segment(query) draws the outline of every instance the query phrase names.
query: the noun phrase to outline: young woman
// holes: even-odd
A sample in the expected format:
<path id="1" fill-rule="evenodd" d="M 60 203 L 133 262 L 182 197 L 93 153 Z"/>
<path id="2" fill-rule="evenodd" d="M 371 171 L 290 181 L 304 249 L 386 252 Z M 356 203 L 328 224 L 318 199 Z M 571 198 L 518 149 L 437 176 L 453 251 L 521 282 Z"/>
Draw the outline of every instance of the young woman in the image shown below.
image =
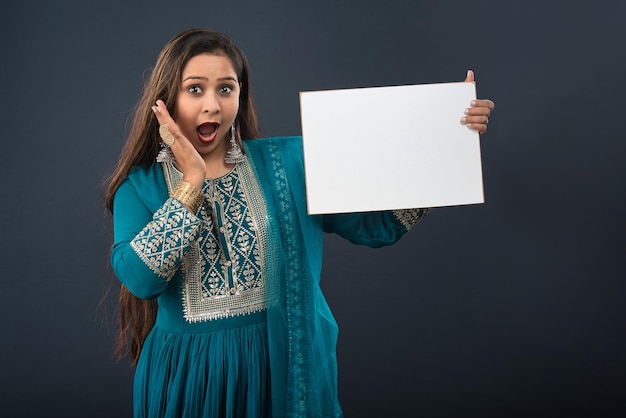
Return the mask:
<path id="1" fill-rule="evenodd" d="M 323 232 L 337 233 L 352 242 L 375 247 L 393 244 L 428 213 L 428 208 L 342 215 L 307 216 L 301 138 L 293 137 L 255 139 L 259 134 L 250 89 L 247 62 L 242 52 L 223 34 L 203 29 L 192 29 L 175 36 L 162 50 L 134 114 L 132 128 L 107 190 L 106 202 L 115 222 L 111 264 L 122 285 L 119 304 L 120 324 L 118 354 L 128 351 L 136 365 L 134 389 L 135 417 L 342 417 L 337 395 L 336 342 L 337 326 L 319 287 Z M 485 133 L 493 101 L 475 100 L 462 120 L 472 129 Z"/>

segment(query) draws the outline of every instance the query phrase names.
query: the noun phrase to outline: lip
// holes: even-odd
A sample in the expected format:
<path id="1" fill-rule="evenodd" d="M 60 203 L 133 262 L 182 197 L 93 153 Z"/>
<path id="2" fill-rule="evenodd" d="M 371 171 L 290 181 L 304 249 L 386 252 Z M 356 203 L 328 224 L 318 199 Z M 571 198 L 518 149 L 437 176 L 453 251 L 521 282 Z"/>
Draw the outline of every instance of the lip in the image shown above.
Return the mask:
<path id="1" fill-rule="evenodd" d="M 209 144 L 211 143 L 216 139 L 219 128 L 219 123 L 215 122 L 205 122 L 197 127 L 197 136 L 199 141 L 204 144 Z M 210 136 L 205 136 L 200 133 L 200 129 L 204 126 L 213 126 L 216 128 Z"/>

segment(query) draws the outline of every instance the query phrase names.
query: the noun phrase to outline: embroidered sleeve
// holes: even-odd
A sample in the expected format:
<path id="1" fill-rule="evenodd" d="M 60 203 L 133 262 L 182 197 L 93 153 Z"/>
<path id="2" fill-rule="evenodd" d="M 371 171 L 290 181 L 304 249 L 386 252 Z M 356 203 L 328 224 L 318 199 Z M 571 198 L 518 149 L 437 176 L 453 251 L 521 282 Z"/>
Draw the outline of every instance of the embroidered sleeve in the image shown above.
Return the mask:
<path id="1" fill-rule="evenodd" d="M 154 215 L 152 221 L 148 223 L 130 243 L 131 247 L 137 255 L 154 274 L 166 280 L 170 280 L 177 270 L 184 255 L 192 242 L 199 238 L 201 221 L 176 199 L 169 198 L 165 203 Z"/>
<path id="2" fill-rule="evenodd" d="M 392 244 L 396 242 L 428 213 L 431 209 L 403 209 L 403 210 L 332 214 L 323 216 L 323 231 L 331 233 L 335 233 L 355 244 L 366 245 L 375 248 Z"/>
<path id="3" fill-rule="evenodd" d="M 430 208 L 409 209 L 395 210 L 393 212 L 394 217 L 409 231 L 427 215 L 431 210 Z"/>

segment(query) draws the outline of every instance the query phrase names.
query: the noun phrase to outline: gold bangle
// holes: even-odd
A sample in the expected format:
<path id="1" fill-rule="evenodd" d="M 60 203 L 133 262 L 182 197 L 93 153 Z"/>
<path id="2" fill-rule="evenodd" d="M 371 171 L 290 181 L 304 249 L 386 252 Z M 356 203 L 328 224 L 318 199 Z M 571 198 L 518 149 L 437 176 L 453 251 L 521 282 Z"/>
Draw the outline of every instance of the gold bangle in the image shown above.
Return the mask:
<path id="1" fill-rule="evenodd" d="M 178 200 L 186 207 L 195 214 L 198 210 L 204 198 L 202 191 L 198 189 L 194 186 L 188 182 L 184 181 L 180 181 L 176 187 L 172 192 L 171 197 Z"/>

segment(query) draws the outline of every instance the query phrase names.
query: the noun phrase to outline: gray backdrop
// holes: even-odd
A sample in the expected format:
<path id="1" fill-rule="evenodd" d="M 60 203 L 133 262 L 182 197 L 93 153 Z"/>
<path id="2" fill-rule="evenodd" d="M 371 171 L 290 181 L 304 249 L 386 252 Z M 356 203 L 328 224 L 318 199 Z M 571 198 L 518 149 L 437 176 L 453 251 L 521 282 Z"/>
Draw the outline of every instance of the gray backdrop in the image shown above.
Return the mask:
<path id="1" fill-rule="evenodd" d="M 132 368 L 112 359 L 113 333 L 100 302 L 106 287 L 107 254 L 111 230 L 103 208 L 100 184 L 117 159 L 124 140 L 129 113 L 162 44 L 182 29 L 201 25 L 226 32 L 246 51 L 252 69 L 253 87 L 265 136 L 300 134 L 298 91 L 376 86 L 463 80 L 468 67 L 476 71 L 478 95 L 497 102 L 488 133 L 482 141 L 486 204 L 438 209 L 395 246 L 377 250 L 358 247 L 331 236 L 326 239 L 323 287 L 339 323 L 340 395 L 347 417 L 536 417 L 617 416 L 625 412 L 626 364 L 624 256 L 626 229 L 624 218 L 624 102 L 626 3 L 622 1 L 483 2 L 479 1 L 221 1 L 56 1 L 25 1 L 3 7 L 0 22 L 2 48 L 0 117 L 1 121 L 0 310 L 3 325 L 0 358 L 0 416 L 123 417 L 131 412 Z"/>

